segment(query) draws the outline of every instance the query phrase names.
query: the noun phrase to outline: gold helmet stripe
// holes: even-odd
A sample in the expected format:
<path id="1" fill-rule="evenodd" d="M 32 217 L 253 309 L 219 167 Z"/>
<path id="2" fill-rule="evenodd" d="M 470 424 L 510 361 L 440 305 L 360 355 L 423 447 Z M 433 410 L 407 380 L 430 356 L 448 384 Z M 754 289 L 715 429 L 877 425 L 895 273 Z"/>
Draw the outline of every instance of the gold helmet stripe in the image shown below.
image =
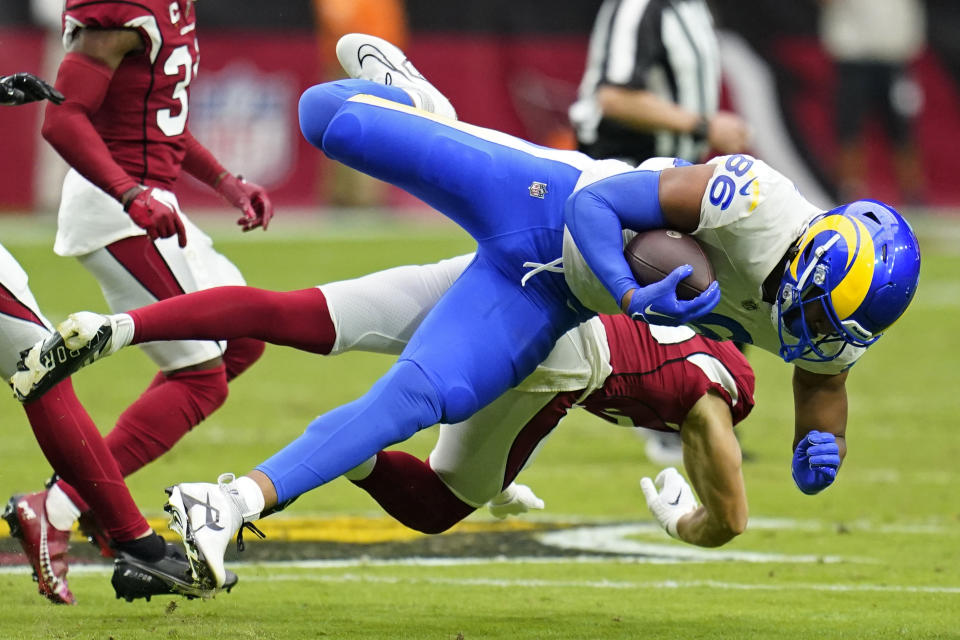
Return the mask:
<path id="1" fill-rule="evenodd" d="M 861 221 L 834 213 L 819 220 L 806 231 L 800 243 L 800 249 L 790 265 L 790 272 L 795 281 L 798 276 L 799 262 L 807 245 L 820 233 L 836 233 L 840 235 L 849 249 L 843 278 L 831 291 L 830 296 L 835 312 L 840 320 L 844 320 L 854 313 L 866 297 L 873 279 L 875 262 L 875 249 L 872 237 Z"/>

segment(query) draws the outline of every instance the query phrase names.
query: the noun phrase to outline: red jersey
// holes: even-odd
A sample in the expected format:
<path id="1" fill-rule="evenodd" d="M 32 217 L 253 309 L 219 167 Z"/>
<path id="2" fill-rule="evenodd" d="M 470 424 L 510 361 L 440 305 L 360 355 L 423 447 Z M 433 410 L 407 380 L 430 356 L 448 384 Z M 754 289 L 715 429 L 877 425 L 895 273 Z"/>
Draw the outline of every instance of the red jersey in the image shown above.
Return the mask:
<path id="1" fill-rule="evenodd" d="M 670 330 L 662 332 L 669 337 L 654 337 L 661 332 L 623 314 L 609 316 L 601 315 L 611 353 L 610 363 L 613 370 L 601 388 L 590 395 L 582 404 L 585 409 L 609 421 L 626 426 L 640 426 L 658 430 L 669 431 L 676 429 L 697 400 L 710 390 L 719 393 L 730 406 L 734 425 L 744 419 L 754 406 L 754 374 L 748 362 L 733 343 L 712 341 L 690 331 Z"/>
<path id="2" fill-rule="evenodd" d="M 106 143 L 114 159 L 129 175 L 142 184 L 170 189 L 179 174 L 185 151 L 185 134 L 189 109 L 189 86 L 198 69 L 198 50 L 193 0 L 139 0 L 135 3 L 118 0 L 67 0 L 63 16 L 65 41 L 79 28 L 135 29 L 141 34 L 144 51 L 126 56 L 114 74 L 103 102 L 91 118 L 94 127 Z"/>

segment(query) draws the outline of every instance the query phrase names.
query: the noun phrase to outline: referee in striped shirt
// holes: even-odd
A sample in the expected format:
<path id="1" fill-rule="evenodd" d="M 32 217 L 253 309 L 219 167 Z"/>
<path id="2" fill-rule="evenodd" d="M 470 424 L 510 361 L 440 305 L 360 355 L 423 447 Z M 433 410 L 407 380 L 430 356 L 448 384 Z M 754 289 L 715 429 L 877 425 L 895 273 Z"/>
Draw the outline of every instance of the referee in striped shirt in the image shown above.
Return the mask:
<path id="1" fill-rule="evenodd" d="M 570 108 L 570 118 L 576 130 L 579 149 L 594 158 L 618 158 L 635 165 L 650 157 L 679 157 L 694 163 L 701 161 L 710 148 L 723 155 L 743 151 L 748 144 L 748 128 L 740 117 L 730 112 L 718 111 L 720 87 L 720 61 L 712 17 L 704 0 L 605 0 L 600 7 L 591 36 L 586 69 L 579 88 L 578 99 Z"/>

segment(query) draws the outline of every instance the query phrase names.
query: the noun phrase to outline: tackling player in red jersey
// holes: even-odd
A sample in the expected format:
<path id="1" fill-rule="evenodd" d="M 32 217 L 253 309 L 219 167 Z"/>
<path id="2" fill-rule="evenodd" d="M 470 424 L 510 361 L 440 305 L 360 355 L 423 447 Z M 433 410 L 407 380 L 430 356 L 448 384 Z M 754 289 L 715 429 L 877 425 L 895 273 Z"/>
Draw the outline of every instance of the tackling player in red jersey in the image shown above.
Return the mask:
<path id="1" fill-rule="evenodd" d="M 569 334 L 562 338 L 543 366 L 553 371 L 539 370 L 519 388 L 509 391 L 466 421 L 455 425 L 441 425 L 438 443 L 425 461 L 400 451 L 383 451 L 345 475 L 368 493 L 391 515 L 407 526 L 426 533 L 444 532 L 485 503 L 498 518 L 544 507 L 528 487 L 513 482 L 541 444 L 573 407 L 580 407 L 608 421 L 626 427 L 642 427 L 681 435 L 684 465 L 703 504 L 699 506 L 688 484 L 672 466 L 661 471 L 655 481 L 644 477 L 640 484 L 652 514 L 671 536 L 699 546 L 718 547 L 744 531 L 747 521 L 747 500 L 741 471 L 742 455 L 732 427 L 748 416 L 753 407 L 754 374 L 736 345 L 707 340 L 686 327 L 672 328 L 653 326 L 621 316 L 600 316 L 578 329 L 579 341 Z M 573 356 L 579 345 L 607 346 L 610 358 L 590 362 L 595 372 L 608 362 L 608 374 L 582 388 L 554 393 L 550 388 L 592 359 Z"/>
<path id="2" fill-rule="evenodd" d="M 237 268 L 213 249 L 211 240 L 184 216 L 171 189 L 183 170 L 211 187 L 242 213 L 238 223 L 244 231 L 268 226 L 274 210 L 264 189 L 228 172 L 189 132 L 189 88 L 198 71 L 196 19 L 192 0 L 67 0 L 63 13 L 65 56 L 59 68 L 55 86 L 65 97 L 63 104 L 47 108 L 41 133 L 71 166 L 63 187 L 54 252 L 75 257 L 97 278 L 111 309 L 120 311 L 206 287 L 244 282 Z M 123 413 L 106 441 L 123 475 L 128 475 L 159 456 L 225 401 L 228 381 L 249 367 L 261 355 L 264 344 L 255 340 L 234 340 L 226 344 L 192 341 L 148 346 L 144 349 L 161 370 L 139 399 Z M 89 507 L 68 484 L 58 481 L 44 496 L 29 496 L 46 507 L 52 520 L 69 523 Z"/>
<path id="3" fill-rule="evenodd" d="M 620 315 L 596 317 L 563 335 L 549 355 L 533 374 L 463 423 L 440 426 L 438 444 L 425 462 L 399 451 L 382 451 L 344 475 L 372 495 L 388 513 L 409 527 L 428 533 L 442 532 L 489 501 L 495 516 L 543 507 L 528 488 L 511 483 L 541 443 L 572 407 L 579 406 L 615 424 L 682 433 L 685 466 L 704 505 L 698 506 L 688 483 L 672 467 L 641 483 L 651 511 L 668 533 L 692 544 L 718 547 L 745 529 L 748 508 L 741 470 L 741 452 L 732 428 L 753 409 L 754 372 L 734 344 L 709 341 L 685 327 L 656 327 Z M 74 348 L 78 362 L 89 363 L 130 344 L 169 339 L 230 339 L 247 336 L 320 354 L 338 354 L 355 349 L 398 355 L 430 310 L 471 261 L 469 254 L 432 265 L 399 267 L 355 279 L 297 291 L 276 292 L 246 287 L 219 287 L 162 301 L 124 314 L 105 316 L 87 312 L 72 314 L 48 342 L 38 342 L 27 357 L 28 362 L 46 348 Z M 12 384 L 20 393 L 54 382 L 70 367 L 54 366 L 37 378 L 29 369 L 15 375 Z"/>

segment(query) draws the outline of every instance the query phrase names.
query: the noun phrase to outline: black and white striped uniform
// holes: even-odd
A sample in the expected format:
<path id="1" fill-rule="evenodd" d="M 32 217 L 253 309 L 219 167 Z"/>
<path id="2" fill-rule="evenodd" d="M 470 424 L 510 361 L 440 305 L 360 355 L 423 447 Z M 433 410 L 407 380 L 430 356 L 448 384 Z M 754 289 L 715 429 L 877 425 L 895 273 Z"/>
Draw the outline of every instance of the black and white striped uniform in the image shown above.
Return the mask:
<path id="1" fill-rule="evenodd" d="M 596 158 L 620 158 L 636 164 L 650 157 L 678 157 L 697 163 L 706 149 L 706 142 L 694 140 L 691 135 L 665 131 L 649 133 L 639 131 L 602 117 L 596 98 L 597 89 L 603 85 L 646 90 L 696 113 L 709 117 L 717 111 L 720 86 L 720 61 L 712 18 L 704 0 L 605 0 L 599 10 L 591 36 L 586 69 L 579 89 L 578 100 L 571 106 L 570 116 L 577 133 L 580 150 Z"/>

